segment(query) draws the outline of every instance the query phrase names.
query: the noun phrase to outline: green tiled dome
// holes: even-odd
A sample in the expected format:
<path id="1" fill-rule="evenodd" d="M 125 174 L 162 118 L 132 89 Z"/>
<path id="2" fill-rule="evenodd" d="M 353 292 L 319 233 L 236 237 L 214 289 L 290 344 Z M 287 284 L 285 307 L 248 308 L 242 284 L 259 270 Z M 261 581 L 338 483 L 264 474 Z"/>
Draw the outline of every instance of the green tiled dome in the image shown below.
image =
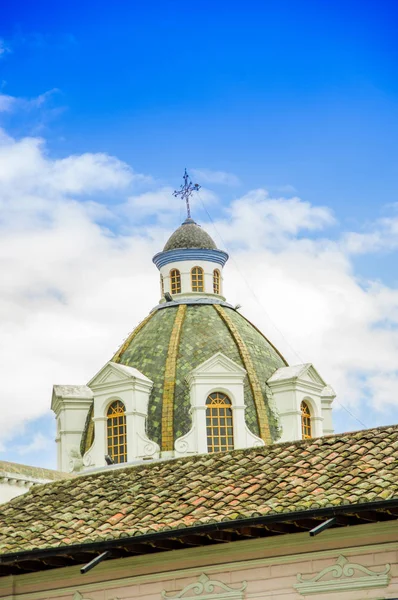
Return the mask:
<path id="1" fill-rule="evenodd" d="M 262 409 L 267 419 L 272 440 L 278 439 L 279 433 L 277 420 L 269 404 L 266 382 L 275 370 L 286 365 L 285 360 L 265 337 L 247 320 L 235 310 L 227 305 L 219 306 L 212 304 L 192 304 L 184 304 L 184 317 L 179 330 L 179 341 L 175 356 L 175 375 L 172 388 L 174 403 L 173 434 L 174 440 L 187 433 L 191 426 L 189 388 L 186 379 L 191 371 L 219 351 L 247 370 L 244 391 L 246 408 L 246 421 L 249 428 L 256 435 L 260 434 L 258 411 L 259 398 L 263 404 Z M 128 366 L 135 367 L 154 382 L 149 402 L 147 428 L 148 436 L 162 447 L 162 407 L 165 391 L 165 374 L 171 336 L 175 334 L 176 311 L 181 310 L 182 304 L 173 303 L 166 307 L 155 310 L 131 335 L 112 360 Z M 257 378 L 259 385 L 257 389 L 253 389 L 253 380 Z M 248 363 L 255 372 L 250 379 Z"/>
<path id="2" fill-rule="evenodd" d="M 164 251 L 167 251 L 177 249 L 191 248 L 210 249 L 217 249 L 216 245 L 210 236 L 197 224 L 191 219 L 187 219 L 171 236 L 164 247 Z"/>

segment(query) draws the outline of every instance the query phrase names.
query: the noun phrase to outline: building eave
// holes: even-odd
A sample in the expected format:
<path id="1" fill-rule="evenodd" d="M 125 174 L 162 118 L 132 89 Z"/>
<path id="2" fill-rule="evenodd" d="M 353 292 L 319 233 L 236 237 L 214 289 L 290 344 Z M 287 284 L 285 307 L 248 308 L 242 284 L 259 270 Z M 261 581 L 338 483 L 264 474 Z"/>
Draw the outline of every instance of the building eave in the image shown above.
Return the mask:
<path id="1" fill-rule="evenodd" d="M 81 544 L 67 545 L 9 553 L 0 555 L 0 577 L 12 574 L 18 574 L 80 564 L 90 560 L 100 552 L 110 551 L 107 560 L 156 551 L 172 550 L 246 539 L 248 529 L 250 529 L 250 539 L 279 535 L 308 532 L 323 521 L 335 517 L 337 522 L 332 528 L 336 528 L 373 523 L 380 521 L 396 520 L 398 515 L 398 497 L 383 501 L 362 503 L 312 509 L 232 520 L 204 524 L 141 535 L 121 537 L 116 539 Z M 230 535 L 231 539 L 225 539 L 224 534 Z"/>

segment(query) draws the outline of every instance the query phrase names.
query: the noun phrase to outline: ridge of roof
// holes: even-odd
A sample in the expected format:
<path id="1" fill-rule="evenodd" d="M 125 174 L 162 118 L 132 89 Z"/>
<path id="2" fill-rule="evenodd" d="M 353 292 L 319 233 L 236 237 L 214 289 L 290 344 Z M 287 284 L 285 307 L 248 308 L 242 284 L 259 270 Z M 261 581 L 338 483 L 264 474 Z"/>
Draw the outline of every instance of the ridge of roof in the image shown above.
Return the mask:
<path id="1" fill-rule="evenodd" d="M 22 475 L 32 478 L 48 479 L 56 481 L 62 479 L 70 477 L 70 474 L 55 470 L 39 467 L 6 461 L 0 461 L 0 477 L 4 477 L 11 474 Z"/>
<path id="2" fill-rule="evenodd" d="M 167 463 L 198 461 L 206 457 L 229 455 L 233 458 L 236 455 L 245 455 L 250 454 L 256 451 L 266 451 L 293 446 L 294 447 L 303 447 L 310 446 L 319 441 L 327 443 L 334 439 L 338 440 L 346 437 L 353 438 L 357 436 L 361 438 L 363 433 L 367 434 L 393 430 L 398 434 L 398 424 L 394 425 L 388 425 L 365 429 L 353 430 L 341 433 L 333 433 L 321 436 L 290 441 L 278 442 L 273 442 L 271 445 L 248 448 L 236 449 L 228 451 L 211 454 L 194 454 L 187 456 L 183 456 L 172 458 L 152 460 L 146 460 L 141 463 L 125 463 L 122 465 L 111 465 L 111 467 L 118 467 L 117 470 L 123 470 L 128 471 L 134 469 L 138 470 L 155 468 L 157 465 Z M 103 470 L 97 471 L 75 473 L 73 477 L 86 477 L 99 474 L 108 473 L 108 468 Z"/>

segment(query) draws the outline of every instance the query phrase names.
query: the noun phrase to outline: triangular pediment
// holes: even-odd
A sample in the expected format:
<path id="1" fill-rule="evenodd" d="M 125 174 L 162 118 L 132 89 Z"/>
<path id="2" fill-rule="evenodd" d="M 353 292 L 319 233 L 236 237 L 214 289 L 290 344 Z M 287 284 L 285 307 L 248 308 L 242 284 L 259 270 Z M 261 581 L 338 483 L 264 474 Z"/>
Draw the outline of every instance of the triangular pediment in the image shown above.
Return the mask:
<path id="1" fill-rule="evenodd" d="M 210 358 L 197 367 L 192 371 L 192 375 L 211 374 L 217 375 L 226 374 L 239 374 L 243 375 L 246 374 L 246 370 L 242 367 L 230 359 L 220 352 L 218 352 Z"/>
<path id="2" fill-rule="evenodd" d="M 92 389 L 106 385 L 118 384 L 135 379 L 152 383 L 148 378 L 135 368 L 115 363 L 110 361 L 93 377 L 87 385 Z"/>
<path id="3" fill-rule="evenodd" d="M 311 363 L 308 368 L 306 370 L 304 375 L 303 376 L 304 379 L 307 378 L 307 380 L 311 381 L 324 387 L 327 385 L 326 383 Z"/>
<path id="4" fill-rule="evenodd" d="M 306 364 L 283 367 L 279 369 L 269 378 L 267 383 L 271 385 L 274 383 L 285 381 L 304 381 L 323 387 L 327 385 L 326 383 L 311 363 L 306 363 Z"/>

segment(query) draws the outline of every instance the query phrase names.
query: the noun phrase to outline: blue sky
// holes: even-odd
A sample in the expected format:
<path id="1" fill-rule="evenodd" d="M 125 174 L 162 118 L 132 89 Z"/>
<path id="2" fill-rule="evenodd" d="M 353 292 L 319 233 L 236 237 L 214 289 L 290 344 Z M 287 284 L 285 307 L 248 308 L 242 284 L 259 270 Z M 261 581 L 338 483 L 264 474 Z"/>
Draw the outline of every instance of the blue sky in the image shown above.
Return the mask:
<path id="1" fill-rule="evenodd" d="M 347 219 L 356 220 L 359 214 L 372 218 L 379 214 L 381 204 L 397 200 L 398 76 L 397 4 L 393 1 L 367 2 L 351 1 L 322 3 L 308 0 L 240 3 L 236 2 L 114 2 L 97 1 L 57 3 L 42 1 L 4 3 L 1 32 L 14 52 L 0 67 L 5 92 L 17 96 L 36 96 L 54 88 L 60 91 L 53 101 L 66 110 L 51 122 L 51 149 L 57 154 L 104 150 L 132 164 L 141 172 L 150 172 L 169 181 L 180 174 L 182 166 L 216 164 L 219 169 L 236 173 L 250 187 L 292 185 L 309 201 L 329 204 Z"/>
<path id="2" fill-rule="evenodd" d="M 329 245 L 337 243 L 348 283 L 366 291 L 366 299 L 377 297 L 377 305 L 363 310 L 370 317 L 365 327 L 379 329 L 383 310 L 387 311 L 377 355 L 390 346 L 398 349 L 396 339 L 383 340 L 398 324 L 389 318 L 395 313 L 398 276 L 396 267 L 398 187 L 398 71 L 397 2 L 386 0 L 377 3 L 353 1 L 319 2 L 305 0 L 229 2 L 103 2 L 0 1 L 0 70 L 1 94 L 16 100 L 12 109 L 0 113 L 0 125 L 15 142 L 25 139 L 44 139 L 40 162 L 104 153 L 148 177 L 113 183 L 120 172 L 88 191 L 79 188 L 75 200 L 85 206 L 94 201 L 97 213 L 90 212 L 90 225 L 99 223 L 121 239 L 155 223 L 164 233 L 177 226 L 181 214 L 166 216 L 164 208 L 152 199 L 152 209 L 128 218 L 128 225 L 118 211 L 124 197 L 178 186 L 185 166 L 197 174 L 205 189 L 203 199 L 220 232 L 226 212 L 235 223 L 231 204 L 252 190 L 267 189 L 272 198 L 296 196 L 312 207 L 326 207 L 327 213 L 309 224 L 304 220 L 290 230 L 276 213 L 274 205 L 267 205 L 266 212 L 278 229 L 278 234 L 266 229 L 273 241 L 263 261 L 280 257 L 280 243 L 288 236 L 293 257 L 305 247 L 314 260 Z M 398 422 L 398 411 L 393 404 L 383 416 L 357 401 L 350 405 L 350 391 L 343 399 L 366 423 Z M 377 370 L 370 356 L 353 367 L 366 400 Z M 44 436 L 38 445 L 44 449 L 49 417 L 33 411 L 28 420 L 28 445 L 37 433 Z M 283 316 L 275 309 L 270 318 L 295 350 L 300 344 L 299 329 L 293 329 L 300 315 L 284 330 Z M 50 354 L 43 353 L 42 367 L 48 366 L 48 405 L 53 377 L 62 375 L 62 363 L 53 373 Z M 125 333 L 131 328 L 127 319 L 143 317 L 156 302 L 149 301 L 135 314 L 123 313 Z M 15 438 L 12 454 L 0 453 L 0 457 L 25 461 Z M 74 300 L 54 284 L 53 296 L 66 298 L 65 304 L 74 307 Z M 115 344 L 123 329 L 120 321 L 115 339 L 108 331 L 103 338 Z M 243 249 L 238 235 L 227 240 L 230 248 Z M 28 226 L 33 236 L 37 225 L 41 207 Z M 360 236 L 361 250 L 352 251 L 353 235 Z M 207 216 L 198 202 L 196 213 L 206 222 Z M 23 306 L 27 296 L 26 290 L 14 303 Z M 321 348 L 324 338 L 314 339 L 315 353 Z M 229 179 L 217 178 L 214 173 L 230 174 Z M 157 247 L 148 241 L 148 255 Z M 69 199 L 70 192 L 53 187 Z M 156 197 L 167 205 L 167 194 Z M 264 208 L 262 196 L 253 200 Z M 77 369 L 76 376 L 85 377 L 85 371 Z M 76 372 L 65 366 L 65 376 Z M 100 321 L 106 319 L 106 301 Z M 134 211 L 143 205 L 133 200 Z M 149 261 L 148 270 L 157 283 Z M 20 329 L 12 337 L 25 335 Z M 103 358 L 100 354 L 90 368 Z M 331 282 L 333 290 L 341 283 Z M 261 302 L 268 308 L 266 296 Z"/>

